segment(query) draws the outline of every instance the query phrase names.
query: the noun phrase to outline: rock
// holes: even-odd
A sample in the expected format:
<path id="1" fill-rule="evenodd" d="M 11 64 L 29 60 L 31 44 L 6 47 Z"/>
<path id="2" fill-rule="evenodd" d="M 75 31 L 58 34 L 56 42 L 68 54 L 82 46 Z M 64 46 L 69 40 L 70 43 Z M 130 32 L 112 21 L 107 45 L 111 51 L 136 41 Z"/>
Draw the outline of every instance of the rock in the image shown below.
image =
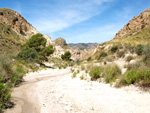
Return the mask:
<path id="1" fill-rule="evenodd" d="M 58 45 L 62 47 L 67 46 L 66 40 L 60 37 L 58 38 L 54 41 L 56 45 Z"/>
<path id="2" fill-rule="evenodd" d="M 55 44 L 54 43 L 51 38 L 50 36 L 49 38 L 49 36 L 45 34 L 44 37 L 47 41 L 46 46 L 51 45 Z"/>

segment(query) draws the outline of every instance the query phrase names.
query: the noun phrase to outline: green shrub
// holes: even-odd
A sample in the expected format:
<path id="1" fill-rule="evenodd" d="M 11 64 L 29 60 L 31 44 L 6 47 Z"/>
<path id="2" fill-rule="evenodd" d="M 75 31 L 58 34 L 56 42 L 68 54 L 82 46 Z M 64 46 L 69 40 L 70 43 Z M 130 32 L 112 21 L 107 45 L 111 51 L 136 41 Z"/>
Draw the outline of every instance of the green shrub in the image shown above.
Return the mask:
<path id="1" fill-rule="evenodd" d="M 135 51 L 135 47 L 128 43 L 125 43 L 124 45 L 125 49 L 128 49 L 126 50 L 131 52 L 129 53 L 134 53 Z"/>
<path id="2" fill-rule="evenodd" d="M 135 69 L 137 70 L 140 69 L 138 70 L 142 69 L 145 69 L 147 67 L 144 62 L 140 61 L 138 61 L 135 63 L 126 65 L 125 69 L 126 68 L 129 70 Z"/>
<path id="3" fill-rule="evenodd" d="M 87 61 L 91 61 L 92 59 L 93 58 L 89 57 L 88 56 Z"/>
<path id="4" fill-rule="evenodd" d="M 60 65 L 59 67 L 60 71 L 62 68 Z"/>
<path id="5" fill-rule="evenodd" d="M 144 46 L 140 44 L 136 46 L 135 50 L 137 55 L 142 55 L 143 51 L 143 48 Z"/>
<path id="6" fill-rule="evenodd" d="M 115 56 L 110 55 L 108 56 L 104 59 L 104 61 L 109 62 L 113 62 L 113 61 L 115 58 Z"/>
<path id="7" fill-rule="evenodd" d="M 29 48 L 25 47 L 24 48 L 23 47 L 17 56 L 17 58 L 19 58 L 21 60 L 25 60 L 29 62 L 33 62 L 37 60 L 38 56 L 38 55 L 37 51 L 33 48 Z"/>
<path id="8" fill-rule="evenodd" d="M 44 48 L 43 49 L 40 53 L 40 55 L 45 56 L 45 57 L 50 55 L 51 54 L 55 53 L 54 52 L 53 46 L 51 45 L 48 46 Z"/>
<path id="9" fill-rule="evenodd" d="M 68 66 L 63 66 L 64 69 L 68 68 L 66 67 Z"/>
<path id="10" fill-rule="evenodd" d="M 150 46 L 145 46 L 143 49 L 144 59 L 143 57 L 143 62 L 147 64 L 148 65 L 150 65 Z"/>
<path id="11" fill-rule="evenodd" d="M 98 80 L 96 79 L 100 78 L 100 76 L 102 73 L 104 69 L 104 67 L 103 67 L 93 66 L 95 67 L 91 67 L 93 68 L 91 69 L 89 74 L 92 80 Z"/>
<path id="12" fill-rule="evenodd" d="M 83 73 L 81 77 L 80 75 L 80 79 L 83 80 L 84 78 L 84 76 Z"/>
<path id="13" fill-rule="evenodd" d="M 21 67 L 17 67 L 16 71 L 20 74 L 23 73 L 25 74 L 25 72 L 23 68 Z"/>
<path id="14" fill-rule="evenodd" d="M 43 61 L 48 61 L 47 57 L 40 55 L 38 57 L 38 63 L 41 63 Z"/>
<path id="15" fill-rule="evenodd" d="M 47 41 L 43 36 L 42 34 L 38 33 L 34 35 L 33 34 L 31 38 L 28 38 L 30 39 L 26 42 L 25 46 L 28 46 L 30 48 L 35 48 L 37 52 L 38 51 L 42 51 L 40 50 L 45 47 Z"/>
<path id="16" fill-rule="evenodd" d="M 75 71 L 72 76 L 72 78 L 75 78 L 77 74 Z"/>
<path id="17" fill-rule="evenodd" d="M 143 85 L 147 84 L 145 85 L 149 84 L 150 86 L 150 69 L 141 69 L 143 70 L 131 69 L 133 70 L 129 70 L 124 74 L 119 83 L 121 85 L 119 86 L 126 85 L 134 84 L 137 83 L 141 83 L 139 84 Z"/>
<path id="18" fill-rule="evenodd" d="M 73 73 L 74 71 L 75 70 L 71 68 L 71 72 Z"/>
<path id="19" fill-rule="evenodd" d="M 65 53 L 61 55 L 62 60 L 70 61 L 71 59 L 70 60 L 71 56 L 71 53 L 68 51 L 66 52 Z"/>
<path id="20" fill-rule="evenodd" d="M 86 68 L 85 73 L 88 73 L 88 69 L 87 70 Z"/>
<path id="21" fill-rule="evenodd" d="M 24 76 L 13 75 L 11 78 L 11 82 L 13 86 L 15 86 L 22 82 L 22 77 Z"/>
<path id="22" fill-rule="evenodd" d="M 136 70 L 130 70 L 126 72 L 123 76 L 120 82 L 122 85 L 128 85 L 133 84 L 137 81 L 136 78 L 138 78 L 138 71 Z"/>
<path id="23" fill-rule="evenodd" d="M 118 46 L 116 45 L 111 48 L 111 52 L 114 53 L 118 50 Z"/>
<path id="24" fill-rule="evenodd" d="M 119 57 L 120 58 L 125 56 L 125 51 L 123 49 L 122 51 L 118 51 L 117 53 L 117 57 Z"/>
<path id="25" fill-rule="evenodd" d="M 106 57 L 107 55 L 107 53 L 103 51 L 102 51 L 98 57 L 97 60 L 98 60 L 102 57 Z"/>
<path id="26" fill-rule="evenodd" d="M 80 70 L 77 70 L 77 73 L 80 73 Z"/>
<path id="27" fill-rule="evenodd" d="M 45 48 L 46 43 L 46 39 L 44 38 L 42 34 L 38 34 L 34 35 L 25 43 L 23 48 L 21 50 L 17 56 L 17 58 L 22 59 L 20 60 L 25 60 L 29 62 L 33 62 L 37 61 L 35 62 L 40 63 L 43 61 L 47 61 L 47 59 L 48 61 L 47 56 L 49 56 L 49 55 L 54 53 L 54 49 L 52 45 L 50 45 L 46 47 Z"/>
<path id="28" fill-rule="evenodd" d="M 126 61 L 129 62 L 133 59 L 133 56 L 127 56 Z"/>
<path id="29" fill-rule="evenodd" d="M 19 59 L 28 61 L 29 62 L 36 62 L 41 64 L 43 60 L 44 61 L 48 61 L 47 56 L 49 56 L 49 55 L 54 53 L 54 49 L 52 45 L 50 45 L 46 47 L 45 48 L 46 44 L 46 40 L 43 36 L 43 35 L 38 33 L 38 34 L 33 35 L 24 45 L 24 46 L 21 50 L 17 56 Z"/>
<path id="30" fill-rule="evenodd" d="M 121 70 L 117 65 L 113 64 L 109 65 L 107 65 L 104 72 L 103 76 L 105 79 L 106 83 L 110 83 L 116 80 L 117 77 L 121 75 Z"/>
<path id="31" fill-rule="evenodd" d="M 9 85 L 8 85 L 4 83 L 0 83 L 0 112 L 3 108 L 4 109 L 10 106 L 11 100 L 11 93 Z"/>

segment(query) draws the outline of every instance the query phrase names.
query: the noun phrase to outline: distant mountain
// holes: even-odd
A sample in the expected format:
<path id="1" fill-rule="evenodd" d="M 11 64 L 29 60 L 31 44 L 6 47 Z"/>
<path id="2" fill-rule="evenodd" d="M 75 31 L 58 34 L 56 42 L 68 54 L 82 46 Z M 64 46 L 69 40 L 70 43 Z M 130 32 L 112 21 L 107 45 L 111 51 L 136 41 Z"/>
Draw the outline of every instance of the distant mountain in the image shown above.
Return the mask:
<path id="1" fill-rule="evenodd" d="M 72 48 L 82 50 L 87 49 L 94 48 L 99 44 L 97 43 L 81 43 L 73 44 L 75 43 L 71 43 L 68 45 Z"/>

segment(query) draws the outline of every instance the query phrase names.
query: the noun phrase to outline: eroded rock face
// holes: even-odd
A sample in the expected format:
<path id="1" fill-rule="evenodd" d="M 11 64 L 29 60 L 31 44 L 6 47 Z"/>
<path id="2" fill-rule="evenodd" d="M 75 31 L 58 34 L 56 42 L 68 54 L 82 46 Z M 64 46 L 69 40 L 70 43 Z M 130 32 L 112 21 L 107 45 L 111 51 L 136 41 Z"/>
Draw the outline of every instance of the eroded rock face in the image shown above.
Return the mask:
<path id="1" fill-rule="evenodd" d="M 33 35 L 37 33 L 40 33 L 30 24 L 18 13 L 10 9 L 6 8 L 0 8 L 0 23 L 3 23 L 9 26 L 11 27 L 9 28 L 12 28 L 18 35 L 22 35 L 23 36 L 27 39 Z"/>
<path id="2" fill-rule="evenodd" d="M 123 26 L 125 27 L 119 31 L 114 38 L 115 39 L 122 38 L 122 37 L 126 38 L 134 34 L 135 34 L 141 30 L 146 27 L 150 27 L 150 8 L 146 10 L 139 15 L 135 17 L 130 21 L 129 21 L 127 25 Z M 125 36 L 128 32 L 129 34 L 126 36 Z"/>
<path id="3" fill-rule="evenodd" d="M 46 46 L 50 45 L 54 45 L 54 43 L 51 38 L 50 36 L 46 35 L 44 35 L 44 37 L 47 41 Z"/>

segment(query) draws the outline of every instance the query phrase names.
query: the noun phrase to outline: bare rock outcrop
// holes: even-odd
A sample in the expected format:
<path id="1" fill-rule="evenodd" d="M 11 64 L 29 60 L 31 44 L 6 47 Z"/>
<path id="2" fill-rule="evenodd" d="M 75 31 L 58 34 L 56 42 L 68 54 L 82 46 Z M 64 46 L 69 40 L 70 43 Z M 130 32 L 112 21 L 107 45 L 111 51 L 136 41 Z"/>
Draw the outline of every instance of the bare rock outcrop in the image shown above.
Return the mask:
<path id="1" fill-rule="evenodd" d="M 144 28 L 149 27 L 150 27 L 150 8 L 146 10 L 137 16 L 135 17 L 126 24 L 123 28 L 124 29 L 122 29 L 118 32 L 114 38 L 115 39 L 122 38 L 122 37 L 126 38 L 134 34 L 135 34 Z"/>
<path id="2" fill-rule="evenodd" d="M 9 28 L 12 28 L 18 35 L 26 38 L 27 39 L 33 35 L 37 33 L 40 33 L 29 23 L 18 13 L 10 9 L 6 8 L 0 8 L 0 23 L 6 24 L 7 25 L 11 27 Z"/>
<path id="3" fill-rule="evenodd" d="M 54 45 L 54 43 L 51 38 L 51 37 L 45 34 L 44 37 L 47 41 L 46 46 L 50 45 Z"/>
<path id="4" fill-rule="evenodd" d="M 67 45 L 66 40 L 60 37 L 58 38 L 54 41 L 56 45 L 58 45 L 62 47 L 63 47 Z"/>

